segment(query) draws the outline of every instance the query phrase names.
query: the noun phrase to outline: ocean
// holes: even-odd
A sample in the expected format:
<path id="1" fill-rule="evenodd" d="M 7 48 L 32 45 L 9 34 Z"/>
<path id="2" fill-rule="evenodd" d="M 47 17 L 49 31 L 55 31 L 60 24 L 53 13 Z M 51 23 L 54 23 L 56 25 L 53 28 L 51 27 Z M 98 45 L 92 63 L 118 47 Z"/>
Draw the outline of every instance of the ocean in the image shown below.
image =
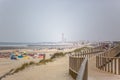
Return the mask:
<path id="1" fill-rule="evenodd" d="M 19 49 L 24 48 L 38 49 L 49 48 L 51 49 L 54 48 L 71 48 L 72 46 L 73 45 L 60 44 L 48 44 L 50 43 L 46 44 L 47 43 L 43 44 L 45 43 L 39 44 L 34 43 L 36 44 L 33 43 L 0 43 L 0 49 L 12 49 L 21 48 Z"/>

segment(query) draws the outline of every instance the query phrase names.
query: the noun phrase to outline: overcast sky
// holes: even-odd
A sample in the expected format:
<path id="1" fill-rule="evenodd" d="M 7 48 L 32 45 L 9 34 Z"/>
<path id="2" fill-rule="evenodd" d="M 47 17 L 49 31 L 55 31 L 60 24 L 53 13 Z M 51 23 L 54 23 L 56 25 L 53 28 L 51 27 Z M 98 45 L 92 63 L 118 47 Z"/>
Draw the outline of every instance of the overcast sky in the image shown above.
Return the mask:
<path id="1" fill-rule="evenodd" d="M 84 40 L 92 40 L 96 41 L 101 40 L 120 40 L 120 0 L 0 0 L 0 42 L 36 42 L 61 41 L 61 36 L 63 32 L 65 36 L 68 41 L 75 40 L 73 41 Z"/>

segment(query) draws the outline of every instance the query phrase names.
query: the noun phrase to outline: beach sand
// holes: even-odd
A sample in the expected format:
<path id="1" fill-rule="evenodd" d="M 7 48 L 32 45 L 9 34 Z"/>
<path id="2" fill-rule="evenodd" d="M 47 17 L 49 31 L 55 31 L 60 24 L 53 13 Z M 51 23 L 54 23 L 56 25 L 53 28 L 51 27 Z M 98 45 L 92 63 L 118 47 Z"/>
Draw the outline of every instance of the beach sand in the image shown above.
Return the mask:
<path id="1" fill-rule="evenodd" d="M 27 63 L 31 61 L 37 62 L 41 60 L 39 59 L 30 59 L 24 60 L 26 59 L 15 60 L 11 60 L 8 58 L 0 58 L 0 76 L 1 76 L 6 73 L 12 69 L 15 69 L 25 63 Z"/>
<path id="2" fill-rule="evenodd" d="M 68 71 L 69 68 L 68 65 L 69 64 L 68 57 L 64 57 L 64 58 L 57 59 L 56 61 L 52 62 L 49 63 L 45 65 L 35 66 L 30 67 L 22 71 L 11 76 L 9 76 L 5 78 L 2 79 L 9 80 L 54 80 L 53 78 L 57 78 L 56 80 L 69 80 L 73 79 L 69 76 Z M 37 62 L 41 60 L 42 59 L 37 58 L 33 59 L 34 58 L 27 59 L 11 60 L 9 59 L 11 58 L 0 58 L 0 76 L 1 76 L 8 72 L 9 70 L 14 69 L 15 69 L 20 66 L 24 63 L 32 61 Z M 22 52 L 26 51 L 27 53 L 29 52 L 44 53 L 46 54 L 46 59 L 48 59 L 52 56 L 49 55 L 52 54 L 59 52 L 67 52 L 75 50 L 73 49 L 58 50 L 56 49 L 47 49 L 37 50 L 21 49 L 21 53 Z M 17 50 L 1 50 L 0 52 L 12 52 Z M 64 78 L 62 79 L 58 79 L 59 77 Z M 43 79 L 47 77 L 48 77 L 47 79 Z M 51 79 L 50 78 L 51 75 Z M 70 78 L 72 79 L 69 79 Z"/>
<path id="3" fill-rule="evenodd" d="M 57 58 L 55 61 L 47 63 L 48 64 L 36 66 L 31 66 L 22 71 L 10 76 L 6 76 L 8 77 L 1 79 L 4 80 L 73 80 L 69 74 L 68 70 L 69 72 L 69 60 L 68 56 L 64 56 L 66 57 Z"/>

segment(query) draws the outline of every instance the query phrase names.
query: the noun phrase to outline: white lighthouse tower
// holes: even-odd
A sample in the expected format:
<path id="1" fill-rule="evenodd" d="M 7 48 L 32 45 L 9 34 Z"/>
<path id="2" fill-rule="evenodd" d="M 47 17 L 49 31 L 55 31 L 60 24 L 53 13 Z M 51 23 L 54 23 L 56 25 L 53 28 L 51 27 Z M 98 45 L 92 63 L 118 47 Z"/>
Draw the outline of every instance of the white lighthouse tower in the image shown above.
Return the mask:
<path id="1" fill-rule="evenodd" d="M 63 32 L 62 35 L 62 41 L 63 43 L 67 41 L 66 40 Z"/>
<path id="2" fill-rule="evenodd" d="M 64 42 L 64 33 L 62 33 L 62 42 Z"/>

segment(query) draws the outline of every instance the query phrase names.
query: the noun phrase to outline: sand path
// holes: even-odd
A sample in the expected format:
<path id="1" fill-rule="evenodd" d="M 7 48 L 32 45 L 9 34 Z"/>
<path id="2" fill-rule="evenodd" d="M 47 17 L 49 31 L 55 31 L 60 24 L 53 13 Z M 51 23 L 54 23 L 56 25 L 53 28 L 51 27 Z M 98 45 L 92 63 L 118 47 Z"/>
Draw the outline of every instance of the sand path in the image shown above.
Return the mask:
<path id="1" fill-rule="evenodd" d="M 59 58 L 52 62 L 50 62 L 45 65 L 36 66 L 32 66 L 28 68 L 27 68 L 24 70 L 13 75 L 9 76 L 6 76 L 8 77 L 1 79 L 4 80 L 73 80 L 69 74 L 68 69 L 69 71 L 69 60 L 68 56 L 64 56 L 66 57 Z"/>
<path id="2" fill-rule="evenodd" d="M 96 60 L 94 56 L 93 58 L 89 60 L 88 65 L 88 80 L 120 80 L 120 75 L 116 75 L 103 71 L 100 70 L 96 68 Z"/>

